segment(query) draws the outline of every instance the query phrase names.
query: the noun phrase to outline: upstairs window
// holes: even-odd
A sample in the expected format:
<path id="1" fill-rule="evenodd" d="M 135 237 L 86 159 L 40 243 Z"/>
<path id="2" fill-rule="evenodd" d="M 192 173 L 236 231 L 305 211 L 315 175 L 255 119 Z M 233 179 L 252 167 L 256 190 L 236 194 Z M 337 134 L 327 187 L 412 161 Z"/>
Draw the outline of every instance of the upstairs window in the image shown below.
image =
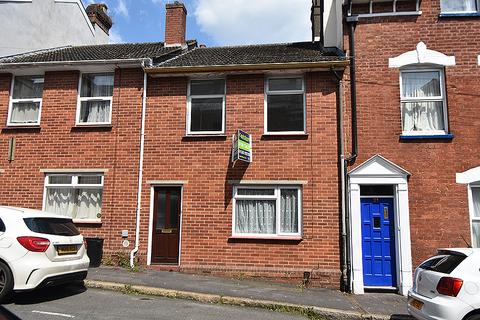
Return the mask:
<path id="1" fill-rule="evenodd" d="M 40 125 L 40 120 L 42 98 L 44 82 L 44 76 L 15 76 L 13 82 L 7 125 Z"/>
<path id="2" fill-rule="evenodd" d="M 207 80 L 191 80 L 189 84 L 189 90 L 187 112 L 187 134 L 221 134 L 225 132 L 225 79 L 209 79 Z"/>
<path id="3" fill-rule="evenodd" d="M 480 6 L 480 1 L 478 0 L 441 0 L 441 12 L 444 13 L 478 13 Z"/>
<path id="4" fill-rule="evenodd" d="M 476 248 L 480 248 L 480 185 L 471 185 L 471 215 L 472 237 L 472 246 Z"/>
<path id="5" fill-rule="evenodd" d="M 293 77 L 289 78 L 269 78 L 266 82 L 266 110 L 265 133 L 305 133 L 305 101 L 304 82 L 302 77 Z"/>
<path id="6" fill-rule="evenodd" d="M 76 220 L 100 220 L 101 216 L 102 199 L 103 195 L 103 183 L 104 177 L 100 174 L 52 174 L 46 176 L 45 186 L 46 190 L 45 195 L 45 210 L 49 212 L 55 213 L 69 217 Z"/>
<path id="7" fill-rule="evenodd" d="M 402 127 L 404 135 L 413 134 L 428 134 L 426 135 L 445 134 L 447 131 L 447 118 L 443 70 L 439 69 L 431 70 L 409 70 L 401 71 L 401 103 Z"/>
<path id="8" fill-rule="evenodd" d="M 77 124 L 81 125 L 90 124 L 110 124 L 111 122 L 112 103 L 114 80 L 114 73 L 99 73 L 97 74 L 82 74 L 80 84 L 80 92 L 79 103 L 77 109 Z"/>

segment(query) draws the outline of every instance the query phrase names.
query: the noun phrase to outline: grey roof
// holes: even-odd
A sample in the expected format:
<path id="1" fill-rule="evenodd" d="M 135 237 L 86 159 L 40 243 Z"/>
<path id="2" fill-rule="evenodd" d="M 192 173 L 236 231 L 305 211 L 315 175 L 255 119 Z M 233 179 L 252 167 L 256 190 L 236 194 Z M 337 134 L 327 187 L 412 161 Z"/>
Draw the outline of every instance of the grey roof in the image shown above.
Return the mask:
<path id="1" fill-rule="evenodd" d="M 48 49 L 0 58 L 0 64 L 21 63 L 53 62 L 72 61 L 114 60 L 123 59 L 158 58 L 176 52 L 182 48 L 179 46 L 165 47 L 163 42 L 153 42 L 151 43 L 135 43 L 113 44 L 78 46 L 72 46 Z M 190 47 L 196 45 L 196 40 L 191 40 L 186 43 Z"/>
<path id="2" fill-rule="evenodd" d="M 323 48 L 316 43 L 308 42 L 299 42 L 297 43 L 288 43 L 256 45 L 217 47 L 204 47 L 196 48 L 166 61 L 160 62 L 154 60 L 155 67 L 159 68 L 174 67 L 224 66 L 233 65 L 267 64 L 282 63 L 293 63 L 335 61 L 340 61 L 347 60 L 344 54 L 335 48 Z"/>

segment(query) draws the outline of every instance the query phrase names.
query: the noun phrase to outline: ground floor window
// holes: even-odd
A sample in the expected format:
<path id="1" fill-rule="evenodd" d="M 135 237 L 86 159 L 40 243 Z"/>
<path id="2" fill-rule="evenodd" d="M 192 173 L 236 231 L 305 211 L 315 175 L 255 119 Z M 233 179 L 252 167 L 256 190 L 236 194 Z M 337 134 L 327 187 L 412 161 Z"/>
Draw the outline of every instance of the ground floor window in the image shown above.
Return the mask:
<path id="1" fill-rule="evenodd" d="M 76 220 L 100 220 L 101 214 L 103 187 L 103 175 L 99 174 L 63 174 L 50 174 L 46 176 L 45 183 L 45 210 L 51 212 L 66 216 Z"/>
<path id="2" fill-rule="evenodd" d="M 480 185 L 476 186 L 471 186 L 472 201 L 471 205 L 472 209 L 471 215 L 472 233 L 472 246 L 480 249 Z"/>
<path id="3" fill-rule="evenodd" d="M 234 187 L 233 210 L 233 235 L 261 236 L 300 236 L 301 232 L 301 188 L 289 186 L 284 187 L 272 186 L 250 186 L 246 187 L 240 186 Z"/>

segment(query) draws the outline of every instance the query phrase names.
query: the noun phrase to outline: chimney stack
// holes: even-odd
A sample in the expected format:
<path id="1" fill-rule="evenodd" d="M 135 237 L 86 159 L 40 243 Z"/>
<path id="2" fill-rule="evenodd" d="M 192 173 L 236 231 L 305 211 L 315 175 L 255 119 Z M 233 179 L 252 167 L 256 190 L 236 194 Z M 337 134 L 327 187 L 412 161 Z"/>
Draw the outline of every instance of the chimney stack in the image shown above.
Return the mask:
<path id="1" fill-rule="evenodd" d="M 312 0 L 311 14 L 312 30 L 312 41 L 315 42 L 320 43 L 323 47 L 324 43 L 324 39 L 323 20 L 324 0 Z"/>
<path id="2" fill-rule="evenodd" d="M 109 35 L 109 31 L 113 24 L 112 19 L 108 16 L 107 12 L 108 8 L 106 4 L 101 3 L 99 4 L 91 4 L 86 8 L 86 12 L 91 22 L 95 28 L 95 30 L 97 26 L 107 35 Z"/>
<path id="3" fill-rule="evenodd" d="M 183 3 L 176 1 L 172 3 L 166 4 L 165 36 L 165 46 L 182 46 L 186 44 L 186 21 L 187 11 Z"/>

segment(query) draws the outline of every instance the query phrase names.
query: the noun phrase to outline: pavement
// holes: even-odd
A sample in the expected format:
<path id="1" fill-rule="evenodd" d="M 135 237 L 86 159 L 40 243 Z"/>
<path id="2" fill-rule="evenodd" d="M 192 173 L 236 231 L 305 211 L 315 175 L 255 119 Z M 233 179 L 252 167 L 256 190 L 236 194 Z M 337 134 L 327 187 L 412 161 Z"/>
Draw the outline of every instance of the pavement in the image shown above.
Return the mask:
<path id="1" fill-rule="evenodd" d="M 353 295 L 334 290 L 318 288 L 305 288 L 293 285 L 268 282 L 257 280 L 216 277 L 204 275 L 195 275 L 175 272 L 151 270 L 142 270 L 138 272 L 133 272 L 122 268 L 106 267 L 91 268 L 85 283 L 87 287 L 119 291 L 126 293 L 130 293 L 188 299 L 202 302 L 245 306 L 298 313 L 305 315 L 312 319 L 413 319 L 408 316 L 405 297 L 397 294 L 389 293 L 369 293 L 362 295 Z"/>

